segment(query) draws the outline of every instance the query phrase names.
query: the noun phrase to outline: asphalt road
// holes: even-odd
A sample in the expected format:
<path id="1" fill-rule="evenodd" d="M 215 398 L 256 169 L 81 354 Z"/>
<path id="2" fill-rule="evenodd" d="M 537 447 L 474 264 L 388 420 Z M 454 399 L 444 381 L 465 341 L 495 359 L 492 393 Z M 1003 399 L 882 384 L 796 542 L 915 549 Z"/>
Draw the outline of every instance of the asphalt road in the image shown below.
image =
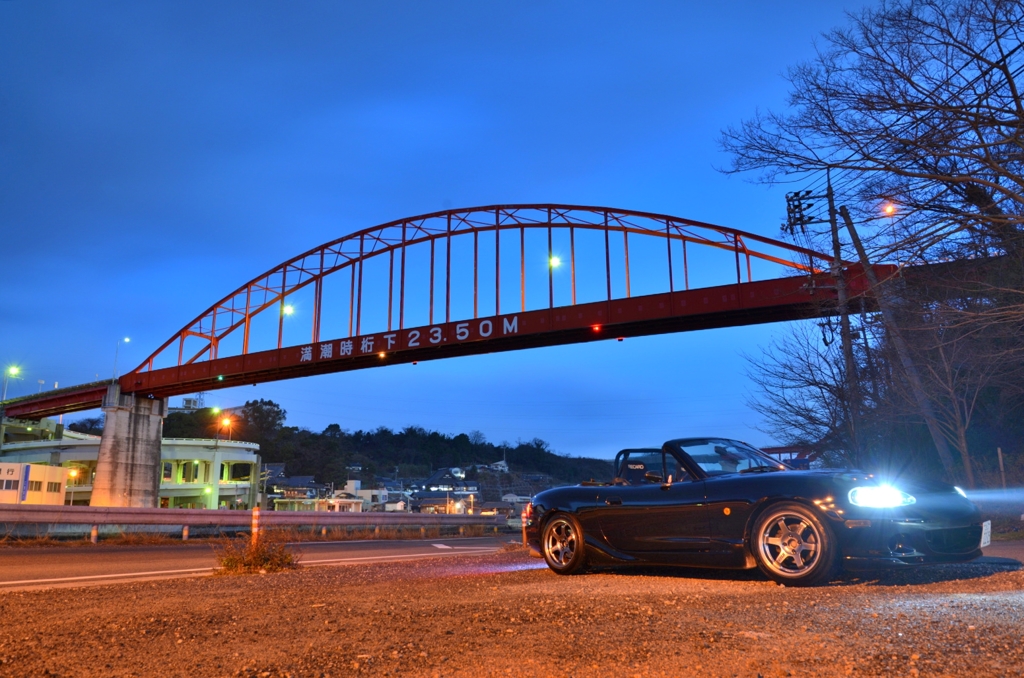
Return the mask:
<path id="1" fill-rule="evenodd" d="M 107 584 L 116 582 L 149 580 L 209 574 L 216 568 L 215 543 L 198 543 L 164 546 L 127 546 L 12 548 L 0 550 L 0 591 L 39 589 Z M 303 542 L 288 545 L 297 554 L 299 563 L 306 566 L 354 564 L 396 561 L 453 555 L 486 554 L 495 552 L 509 537 L 493 537 L 420 540 L 375 540 L 328 542 Z"/>
<path id="2" fill-rule="evenodd" d="M 198 543 L 164 546 L 127 546 L 15 548 L 0 550 L 0 591 L 42 589 L 203 575 L 212 573 L 216 567 L 215 544 Z M 424 540 L 375 540 L 328 542 L 302 542 L 289 545 L 297 553 L 299 564 L 307 566 L 373 563 L 445 556 L 492 553 L 515 536 L 504 535 L 497 537 L 463 538 Z M 1024 540 L 995 542 L 984 550 L 985 558 L 1008 558 L 1024 563 Z"/>

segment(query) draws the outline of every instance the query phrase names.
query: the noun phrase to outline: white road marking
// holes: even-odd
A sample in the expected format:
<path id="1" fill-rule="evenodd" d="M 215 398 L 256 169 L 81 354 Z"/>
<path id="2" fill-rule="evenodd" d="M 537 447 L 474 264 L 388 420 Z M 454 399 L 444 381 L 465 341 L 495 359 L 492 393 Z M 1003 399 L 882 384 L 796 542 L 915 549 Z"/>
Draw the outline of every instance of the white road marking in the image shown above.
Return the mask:
<path id="1" fill-rule="evenodd" d="M 434 543 L 432 546 L 439 549 L 450 549 L 453 547 L 443 544 Z"/>
<path id="2" fill-rule="evenodd" d="M 335 563 L 375 561 L 394 560 L 430 557 L 433 555 L 462 555 L 470 553 L 477 553 L 482 554 L 495 553 L 498 549 L 471 549 L 454 551 L 450 554 L 432 554 L 426 553 L 406 554 L 387 556 L 373 556 L 335 559 L 309 560 L 301 560 L 298 564 L 305 565 Z"/>
<path id="3" fill-rule="evenodd" d="M 129 577 L 191 573 L 212 571 L 218 568 L 209 567 L 205 568 L 193 568 L 177 570 L 135 572 L 115 574 L 97 575 L 57 578 L 11 581 L 0 581 L 0 587 L 44 583 L 53 583 Z"/>

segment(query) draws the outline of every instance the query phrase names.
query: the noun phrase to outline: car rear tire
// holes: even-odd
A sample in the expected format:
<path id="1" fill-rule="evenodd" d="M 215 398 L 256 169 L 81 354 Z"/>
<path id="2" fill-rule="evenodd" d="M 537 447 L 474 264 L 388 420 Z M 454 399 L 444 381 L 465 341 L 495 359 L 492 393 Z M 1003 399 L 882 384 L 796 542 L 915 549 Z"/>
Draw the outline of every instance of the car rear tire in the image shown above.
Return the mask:
<path id="1" fill-rule="evenodd" d="M 575 517 L 565 513 L 559 513 L 547 521 L 542 532 L 541 548 L 544 559 L 551 570 L 558 574 L 567 575 L 577 573 L 583 570 L 586 560 L 583 531 Z"/>
<path id="2" fill-rule="evenodd" d="M 756 520 L 751 535 L 751 551 L 761 571 L 772 580 L 786 585 L 803 586 L 813 586 L 827 583 L 836 573 L 837 554 L 836 539 L 829 525 L 819 517 L 813 509 L 795 502 L 786 502 L 768 506 Z"/>

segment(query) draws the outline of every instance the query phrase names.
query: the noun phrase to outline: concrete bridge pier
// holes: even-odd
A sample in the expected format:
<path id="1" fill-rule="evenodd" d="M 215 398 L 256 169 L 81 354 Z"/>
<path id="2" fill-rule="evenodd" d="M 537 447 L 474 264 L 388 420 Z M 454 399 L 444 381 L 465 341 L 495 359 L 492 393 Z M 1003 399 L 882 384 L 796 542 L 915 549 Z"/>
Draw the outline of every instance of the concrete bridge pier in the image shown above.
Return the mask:
<path id="1" fill-rule="evenodd" d="M 159 489 L 161 473 L 161 453 L 162 425 L 168 411 L 168 399 L 137 398 L 132 394 L 121 394 L 117 383 L 109 385 L 101 407 L 105 415 L 105 424 L 100 444 L 90 506 L 154 508 L 159 507 Z"/>

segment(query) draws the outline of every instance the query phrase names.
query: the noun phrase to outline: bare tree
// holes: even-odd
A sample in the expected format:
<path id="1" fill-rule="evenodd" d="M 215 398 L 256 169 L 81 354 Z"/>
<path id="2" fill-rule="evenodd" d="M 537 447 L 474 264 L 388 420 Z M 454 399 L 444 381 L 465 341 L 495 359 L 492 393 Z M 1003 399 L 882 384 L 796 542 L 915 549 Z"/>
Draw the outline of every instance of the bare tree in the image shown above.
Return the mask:
<path id="1" fill-rule="evenodd" d="M 747 376 L 757 388 L 759 394 L 748 401 L 748 405 L 765 418 L 766 432 L 781 440 L 794 443 L 812 444 L 821 452 L 838 452 L 848 465 L 857 466 L 863 462 L 859 450 L 852 444 L 851 409 L 839 344 L 827 338 L 828 328 L 820 335 L 812 324 L 802 323 L 793 327 L 785 337 L 775 341 L 758 356 L 747 356 Z"/>
<path id="2" fill-rule="evenodd" d="M 880 200 L 897 204 L 906 240 L 900 246 L 922 252 L 958 234 L 977 235 L 1004 253 L 1019 249 L 1024 210 L 1024 106 L 1019 85 L 1024 66 L 1024 2 L 1020 0 L 897 0 L 849 17 L 849 26 L 826 33 L 814 59 L 789 70 L 791 111 L 761 113 L 738 126 L 723 131 L 722 145 L 733 156 L 730 172 L 756 171 L 763 182 L 798 178 L 830 168 L 842 200 L 857 198 L 865 214 L 876 218 Z"/>

